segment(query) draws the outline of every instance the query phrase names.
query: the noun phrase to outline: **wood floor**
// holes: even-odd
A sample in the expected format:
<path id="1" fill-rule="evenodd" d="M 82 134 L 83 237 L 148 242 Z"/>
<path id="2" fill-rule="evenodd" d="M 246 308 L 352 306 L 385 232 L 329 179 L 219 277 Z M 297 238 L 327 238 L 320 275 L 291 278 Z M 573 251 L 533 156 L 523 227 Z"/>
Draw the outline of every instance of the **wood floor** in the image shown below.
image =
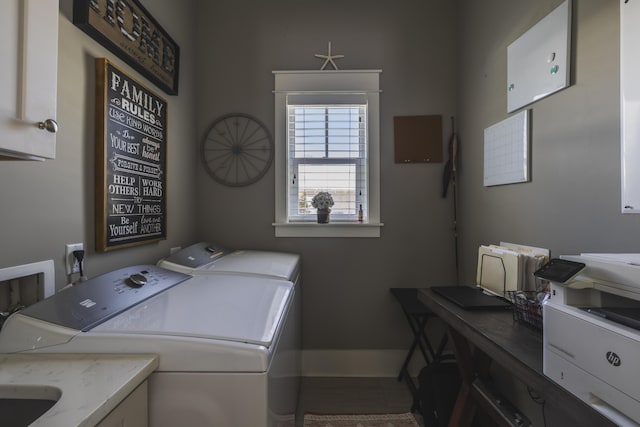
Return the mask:
<path id="1" fill-rule="evenodd" d="M 412 404 L 411 394 L 404 382 L 399 382 L 394 378 L 339 378 L 317 377 L 302 377 L 301 382 L 301 387 L 296 418 L 296 427 L 303 427 L 303 416 L 305 412 L 320 413 L 347 413 L 351 414 L 368 413 L 396 413 L 409 412 Z M 418 424 L 422 425 L 419 415 L 417 415 Z"/>

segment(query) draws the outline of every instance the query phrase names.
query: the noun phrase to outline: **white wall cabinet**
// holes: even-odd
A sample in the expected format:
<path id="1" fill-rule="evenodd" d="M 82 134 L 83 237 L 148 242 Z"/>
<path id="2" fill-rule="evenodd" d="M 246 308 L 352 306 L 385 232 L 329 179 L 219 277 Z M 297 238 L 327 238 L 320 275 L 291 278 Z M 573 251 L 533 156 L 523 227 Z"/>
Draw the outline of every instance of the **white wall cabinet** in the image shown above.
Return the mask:
<path id="1" fill-rule="evenodd" d="M 57 124 L 56 119 L 58 37 L 59 0 L 1 0 L 0 5 L 0 113 L 0 156 L 41 160 L 55 157 Z"/>
<path id="2" fill-rule="evenodd" d="M 638 55 L 638 43 L 640 43 L 640 3 L 636 1 L 630 1 L 620 0 L 621 7 L 620 12 L 620 25 L 621 37 L 620 41 L 621 73 L 621 146 L 622 213 L 640 213 L 640 83 L 640 55 Z"/>

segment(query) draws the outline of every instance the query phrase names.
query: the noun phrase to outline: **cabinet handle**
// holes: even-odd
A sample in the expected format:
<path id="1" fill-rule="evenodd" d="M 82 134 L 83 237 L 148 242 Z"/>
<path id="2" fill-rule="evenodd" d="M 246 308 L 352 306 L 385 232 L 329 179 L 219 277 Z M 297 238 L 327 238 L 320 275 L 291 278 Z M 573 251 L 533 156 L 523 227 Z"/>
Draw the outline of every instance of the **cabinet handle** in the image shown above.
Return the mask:
<path id="1" fill-rule="evenodd" d="M 58 124 L 55 120 L 51 119 L 47 119 L 43 122 L 39 122 L 38 125 L 39 129 L 47 130 L 48 132 L 55 133 L 58 131 Z"/>

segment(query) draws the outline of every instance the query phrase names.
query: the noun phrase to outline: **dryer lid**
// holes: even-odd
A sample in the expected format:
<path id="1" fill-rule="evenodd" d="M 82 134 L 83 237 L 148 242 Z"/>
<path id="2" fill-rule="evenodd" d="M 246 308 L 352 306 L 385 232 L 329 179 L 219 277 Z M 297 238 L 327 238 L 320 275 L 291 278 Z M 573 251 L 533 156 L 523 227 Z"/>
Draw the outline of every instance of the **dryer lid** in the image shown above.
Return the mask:
<path id="1" fill-rule="evenodd" d="M 183 249 L 168 257 L 157 262 L 159 266 L 174 271 L 195 275 L 218 273 L 240 274 L 275 278 L 295 282 L 299 279 L 301 264 L 301 258 L 299 254 L 280 252 L 256 250 L 238 250 L 233 252 L 206 242 L 200 242 Z"/>
<path id="2" fill-rule="evenodd" d="M 251 250 L 238 250 L 226 256 L 199 268 L 204 271 L 259 275 L 293 281 L 296 274 L 299 268 L 300 260 L 300 256 L 296 254 L 280 252 L 261 251 Z M 192 274 L 198 274 L 197 271 Z"/>
<path id="3" fill-rule="evenodd" d="M 227 275 L 195 276 L 194 277 L 116 316 L 92 329 L 91 333 L 139 334 L 147 337 L 156 335 L 189 337 L 233 341 L 261 345 L 267 347 L 271 345 L 293 296 L 293 284 L 287 281 L 264 278 Z"/>

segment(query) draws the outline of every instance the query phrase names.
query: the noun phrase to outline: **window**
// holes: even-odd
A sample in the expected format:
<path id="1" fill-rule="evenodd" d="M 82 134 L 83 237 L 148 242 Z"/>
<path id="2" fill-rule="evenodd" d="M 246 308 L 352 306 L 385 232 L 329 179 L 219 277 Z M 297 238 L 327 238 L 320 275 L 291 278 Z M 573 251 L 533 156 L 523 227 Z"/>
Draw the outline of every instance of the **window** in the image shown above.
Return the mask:
<path id="1" fill-rule="evenodd" d="M 287 118 L 288 172 L 289 189 L 288 198 L 288 217 L 290 221 L 314 221 L 316 211 L 311 204 L 312 197 L 320 191 L 327 191 L 332 195 L 335 203 L 331 215 L 333 220 L 357 221 L 360 206 L 365 214 L 368 210 L 367 201 L 367 166 L 366 103 L 356 104 L 294 104 L 295 97 L 289 97 Z"/>
<path id="2" fill-rule="evenodd" d="M 276 153 L 276 237 L 310 236 L 323 237 L 379 237 L 380 222 L 379 217 L 379 96 L 378 83 L 379 71 L 331 71 L 306 72 L 276 72 Z M 317 225 L 316 210 L 311 204 L 311 198 L 322 190 L 332 194 L 335 204 L 332 208 L 330 224 Z M 360 207 L 363 213 L 362 224 L 358 220 Z"/>

